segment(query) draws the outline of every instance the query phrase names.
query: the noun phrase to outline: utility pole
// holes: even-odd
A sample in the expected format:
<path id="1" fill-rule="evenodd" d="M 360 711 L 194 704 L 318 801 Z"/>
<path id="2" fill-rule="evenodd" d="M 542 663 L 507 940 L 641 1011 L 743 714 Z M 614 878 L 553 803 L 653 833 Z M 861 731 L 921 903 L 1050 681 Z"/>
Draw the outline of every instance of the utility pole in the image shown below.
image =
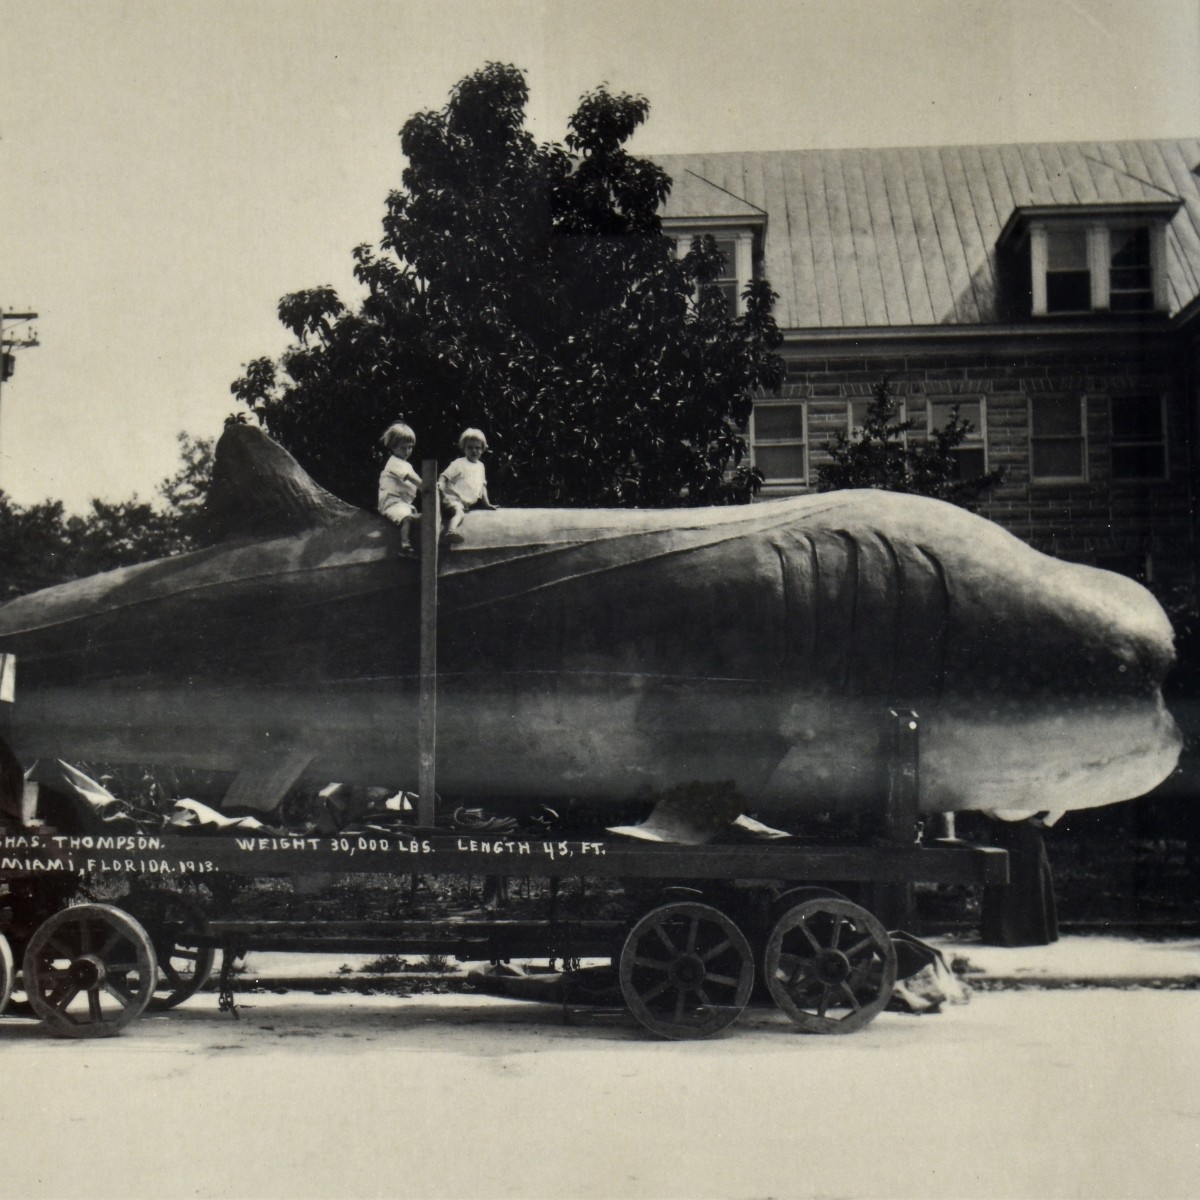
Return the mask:
<path id="1" fill-rule="evenodd" d="M 31 328 L 22 330 L 22 336 L 10 337 L 9 326 L 24 326 L 37 319 L 39 314 L 32 312 L 5 311 L 0 307 L 0 418 L 2 418 L 2 398 L 3 384 L 12 376 L 15 366 L 15 350 L 35 347 L 39 345 L 36 330 Z"/>

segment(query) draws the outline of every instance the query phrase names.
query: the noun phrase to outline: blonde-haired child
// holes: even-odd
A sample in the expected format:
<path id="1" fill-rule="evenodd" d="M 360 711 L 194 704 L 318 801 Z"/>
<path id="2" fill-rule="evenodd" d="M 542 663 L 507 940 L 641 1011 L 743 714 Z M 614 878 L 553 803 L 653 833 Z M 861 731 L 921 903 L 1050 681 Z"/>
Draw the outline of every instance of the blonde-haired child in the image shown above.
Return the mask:
<path id="1" fill-rule="evenodd" d="M 380 475 L 377 506 L 380 514 L 400 526 L 400 553 L 408 555 L 415 553 L 411 538 L 412 521 L 415 511 L 415 503 L 421 481 L 419 475 L 408 460 L 415 446 L 416 436 L 411 427 L 403 422 L 395 422 L 384 431 L 381 440 L 389 452 L 389 457 Z"/>
<path id="2" fill-rule="evenodd" d="M 487 492 L 485 467 L 480 459 L 487 448 L 487 441 L 483 432 L 475 428 L 466 428 L 457 442 L 464 455 L 454 461 L 439 475 L 438 484 L 442 513 L 448 518 L 442 536 L 447 543 L 458 543 L 464 539 L 459 529 L 466 512 L 476 507 L 493 510 L 497 507 L 490 502 Z"/>

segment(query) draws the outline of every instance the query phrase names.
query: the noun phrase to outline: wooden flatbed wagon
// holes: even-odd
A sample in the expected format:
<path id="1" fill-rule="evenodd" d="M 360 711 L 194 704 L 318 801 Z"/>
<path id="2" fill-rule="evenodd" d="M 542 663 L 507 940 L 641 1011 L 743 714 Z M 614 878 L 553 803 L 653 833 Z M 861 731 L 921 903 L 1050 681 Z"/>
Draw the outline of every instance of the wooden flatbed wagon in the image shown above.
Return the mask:
<path id="1" fill-rule="evenodd" d="M 229 1007 L 229 967 L 248 950 L 445 955 L 472 962 L 530 958 L 611 960 L 626 1004 L 643 1027 L 665 1037 L 703 1037 L 727 1028 L 746 1007 L 758 976 L 775 1002 L 806 1032 L 848 1032 L 866 1025 L 886 1004 L 897 978 L 897 950 L 873 909 L 885 910 L 915 882 L 986 885 L 1006 882 L 1005 852 L 957 843 L 923 845 L 917 839 L 915 769 L 895 770 L 875 840 L 860 844 L 811 844 L 799 838 L 683 846 L 599 834 L 585 838 L 519 828 L 511 833 L 447 832 L 436 827 L 314 835 L 78 834 L 38 831 L 0 824 L 0 1010 L 18 985 L 52 1034 L 77 1037 L 104 1036 L 123 1029 L 147 1007 L 172 1007 L 194 994 L 207 979 L 217 950 L 223 950 L 222 999 Z M 353 921 L 206 919 L 180 892 L 179 884 L 272 877 L 297 879 L 318 876 L 499 876 L 551 880 L 538 916 L 507 918 L 501 914 Z M 578 878 L 622 881 L 637 899 L 620 918 L 583 918 L 562 912 L 557 885 Z M 133 902 L 121 906 L 76 902 L 83 882 L 96 875 L 133 881 Z M 906 713 L 898 719 L 915 757 L 916 721 Z"/>
<path id="2" fill-rule="evenodd" d="M 882 921 L 916 882 L 988 885 L 1007 881 L 1005 852 L 957 843 L 921 844 L 918 811 L 918 717 L 906 711 L 884 713 L 891 741 L 889 784 L 882 792 L 876 828 L 865 842 L 819 843 L 802 838 L 716 841 L 700 845 L 663 844 L 598 832 L 517 827 L 510 833 L 450 830 L 438 822 L 435 801 L 437 548 L 432 521 L 423 532 L 419 807 L 411 828 L 349 829 L 330 834 L 86 833 L 0 818 L 0 1012 L 17 986 L 51 1033 L 77 1038 L 118 1033 L 148 1007 L 172 1007 L 198 991 L 222 949 L 222 1006 L 232 1006 L 228 974 L 235 959 L 250 949 L 453 955 L 467 962 L 530 958 L 611 960 L 624 1001 L 645 1029 L 672 1038 L 710 1036 L 728 1027 L 747 1006 L 757 978 L 801 1030 L 847 1033 L 866 1024 L 887 1004 L 897 976 L 897 950 Z M 539 913 L 518 918 L 480 912 L 462 916 L 348 921 L 209 919 L 184 899 L 181 882 L 334 876 L 499 876 L 550 880 Z M 581 878 L 624 882 L 628 901 L 620 916 L 594 919 L 566 913 L 559 901 L 561 882 Z M 98 875 L 137 883 L 125 905 L 78 902 L 82 883 Z"/>

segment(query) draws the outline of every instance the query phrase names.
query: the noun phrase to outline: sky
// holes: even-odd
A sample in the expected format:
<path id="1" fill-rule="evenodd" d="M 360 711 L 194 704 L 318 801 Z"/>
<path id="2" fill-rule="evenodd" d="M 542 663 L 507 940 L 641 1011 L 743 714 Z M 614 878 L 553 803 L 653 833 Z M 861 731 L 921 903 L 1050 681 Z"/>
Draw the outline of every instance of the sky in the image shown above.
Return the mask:
<path id="1" fill-rule="evenodd" d="M 228 388 L 248 361 L 280 353 L 289 340 L 276 315 L 281 295 L 327 283 L 352 298 L 351 249 L 379 239 L 385 196 L 400 183 L 399 129 L 412 112 L 443 107 L 453 83 L 491 59 L 514 63 L 528 72 L 530 128 L 540 140 L 561 140 L 578 96 L 602 83 L 649 97 L 652 116 L 630 147 L 640 153 L 1200 136 L 1200 0 L 167 0 L 0 0 L 0 309 L 37 312 L 38 347 L 19 351 L 14 377 L 0 387 L 0 487 L 21 505 L 52 498 L 79 512 L 92 499 L 148 498 L 178 466 L 178 433 L 213 437 L 237 405 Z"/>

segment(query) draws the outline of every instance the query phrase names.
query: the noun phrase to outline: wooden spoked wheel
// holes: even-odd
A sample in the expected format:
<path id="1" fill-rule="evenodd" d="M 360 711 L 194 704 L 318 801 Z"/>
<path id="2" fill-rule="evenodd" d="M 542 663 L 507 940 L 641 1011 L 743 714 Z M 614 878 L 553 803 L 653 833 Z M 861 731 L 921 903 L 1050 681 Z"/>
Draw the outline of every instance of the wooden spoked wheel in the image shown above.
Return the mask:
<path id="1" fill-rule="evenodd" d="M 730 918 L 711 906 L 696 902 L 671 902 L 655 908 L 640 919 L 627 936 L 620 956 L 619 973 L 621 991 L 628 1006 L 642 1026 L 661 1037 L 676 1039 L 711 1037 L 728 1027 L 747 1006 L 754 980 L 753 954 L 744 936 Z"/>
<path id="2" fill-rule="evenodd" d="M 793 907 L 806 900 L 835 898 L 841 900 L 849 900 L 846 895 L 831 888 L 814 885 L 804 885 L 791 888 L 780 894 L 771 904 L 771 916 L 773 920 L 777 919 Z"/>
<path id="3" fill-rule="evenodd" d="M 196 944 L 200 937 L 208 932 L 208 926 L 202 914 L 184 897 L 168 890 L 133 893 L 121 906 L 145 929 L 153 945 L 158 971 L 157 985 L 147 1007 L 154 1011 L 162 1011 L 175 1007 L 195 994 L 209 980 L 215 959 L 215 948 Z"/>
<path id="4" fill-rule="evenodd" d="M 10 946 L 5 936 L 0 933 L 0 1014 L 3 1014 L 11 995 L 13 987 L 14 963 Z"/>
<path id="5" fill-rule="evenodd" d="M 815 1033 L 850 1033 L 865 1026 L 885 1007 L 895 985 L 897 960 L 894 947 L 883 925 L 865 909 L 843 898 L 820 897 L 801 901 L 782 915 L 772 929 L 764 953 L 764 976 L 773 999 L 803 1031 Z"/>
<path id="6" fill-rule="evenodd" d="M 79 1038 L 115 1035 L 144 1011 L 156 985 L 155 953 L 149 938 L 138 922 L 118 908 L 101 904 L 84 904 L 63 909 L 49 917 L 35 932 L 26 949 L 23 964 L 23 985 L 31 1006 L 52 1035 Z"/>

